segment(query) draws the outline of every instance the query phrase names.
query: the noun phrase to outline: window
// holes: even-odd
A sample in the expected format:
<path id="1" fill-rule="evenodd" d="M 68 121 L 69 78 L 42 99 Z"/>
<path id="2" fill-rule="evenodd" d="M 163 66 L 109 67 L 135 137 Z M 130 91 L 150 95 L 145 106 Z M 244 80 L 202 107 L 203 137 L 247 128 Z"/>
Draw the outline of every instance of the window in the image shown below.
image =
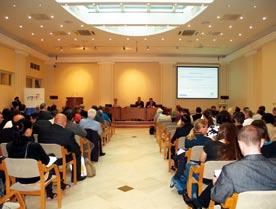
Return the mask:
<path id="1" fill-rule="evenodd" d="M 41 88 L 42 84 L 41 86 L 42 80 L 38 78 L 29 77 L 26 77 L 26 87 L 29 88 Z"/>
<path id="2" fill-rule="evenodd" d="M 0 84 L 2 85 L 6 85 L 11 86 L 12 84 L 12 76 L 13 74 L 9 72 L 1 71 L 0 74 Z"/>

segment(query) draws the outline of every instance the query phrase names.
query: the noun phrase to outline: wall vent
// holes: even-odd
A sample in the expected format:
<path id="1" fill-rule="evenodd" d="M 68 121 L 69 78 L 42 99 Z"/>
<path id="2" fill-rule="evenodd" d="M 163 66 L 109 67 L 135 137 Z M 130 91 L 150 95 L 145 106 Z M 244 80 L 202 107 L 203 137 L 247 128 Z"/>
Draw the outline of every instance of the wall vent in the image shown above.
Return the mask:
<path id="1" fill-rule="evenodd" d="M 77 30 L 76 33 L 78 35 L 87 36 L 91 36 L 96 34 L 92 31 L 86 30 Z"/>
<path id="2" fill-rule="evenodd" d="M 183 30 L 181 34 L 183 36 L 191 36 L 195 34 L 197 32 L 194 30 Z"/>
<path id="3" fill-rule="evenodd" d="M 30 15 L 33 19 L 41 21 L 42 20 L 51 20 L 51 19 L 47 14 L 37 13 L 36 14 L 32 14 Z"/>
<path id="4" fill-rule="evenodd" d="M 224 15 L 221 19 L 221 20 L 230 21 L 234 21 L 240 18 L 242 16 L 239 14 L 228 14 Z"/>
<path id="5" fill-rule="evenodd" d="M 36 64 L 31 62 L 30 65 L 30 67 L 31 69 L 39 71 L 40 69 L 40 65 Z"/>

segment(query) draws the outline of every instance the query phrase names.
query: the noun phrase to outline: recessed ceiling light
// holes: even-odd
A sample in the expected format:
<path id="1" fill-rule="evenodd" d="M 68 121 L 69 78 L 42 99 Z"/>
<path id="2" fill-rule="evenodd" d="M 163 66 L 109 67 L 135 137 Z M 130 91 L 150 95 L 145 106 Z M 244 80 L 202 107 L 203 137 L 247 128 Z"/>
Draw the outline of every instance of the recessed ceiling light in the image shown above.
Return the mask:
<path id="1" fill-rule="evenodd" d="M 62 39 L 58 38 L 57 41 L 60 41 Z"/>
<path id="2" fill-rule="evenodd" d="M 254 28 L 253 27 L 251 24 L 249 27 L 250 30 Z"/>
<path id="3" fill-rule="evenodd" d="M 267 20 L 267 17 L 263 16 L 265 17 L 262 17 L 262 19 L 263 21 Z"/>
<path id="4" fill-rule="evenodd" d="M 221 31 L 220 35 L 223 36 L 224 35 Z"/>
<path id="5" fill-rule="evenodd" d="M 74 41 L 77 41 L 77 38 L 74 38 Z"/>
<path id="6" fill-rule="evenodd" d="M 24 27 L 21 25 L 18 27 L 22 29 Z"/>
<path id="7" fill-rule="evenodd" d="M 62 28 L 63 26 L 61 23 L 60 27 Z"/>
<path id="8" fill-rule="evenodd" d="M 5 19 L 8 20 L 10 18 L 7 16 L 5 16 Z"/>
<path id="9" fill-rule="evenodd" d="M 189 24 L 186 26 L 190 28 L 192 26 Z"/>
<path id="10" fill-rule="evenodd" d="M 213 42 L 217 41 L 215 40 L 217 39 L 213 39 Z"/>
<path id="11" fill-rule="evenodd" d="M 213 25 L 208 25 L 208 28 L 211 28 L 212 26 Z"/>
<path id="12" fill-rule="evenodd" d="M 217 19 L 220 19 L 220 16 L 217 16 Z"/>
<path id="13" fill-rule="evenodd" d="M 165 40 L 163 36 L 161 39 L 163 42 Z"/>
<path id="14" fill-rule="evenodd" d="M 66 33 L 69 35 L 71 35 L 71 32 Z"/>
<path id="15" fill-rule="evenodd" d="M 42 7 L 42 4 L 37 5 L 40 7 Z"/>
<path id="16" fill-rule="evenodd" d="M 181 38 L 177 39 L 180 41 L 183 39 Z"/>
<path id="17" fill-rule="evenodd" d="M 54 15 L 51 15 L 50 18 L 53 19 L 54 19 Z"/>
<path id="18" fill-rule="evenodd" d="M 240 33 L 238 33 L 238 36 L 242 36 L 242 34 Z"/>
<path id="19" fill-rule="evenodd" d="M 96 39 L 92 38 L 92 42 L 93 41 Z"/>
<path id="20" fill-rule="evenodd" d="M 256 8 L 258 6 L 255 5 L 252 7 Z"/>
<path id="21" fill-rule="evenodd" d="M 109 38 L 109 41 L 113 40 L 111 39 L 113 38 Z"/>
<path id="22" fill-rule="evenodd" d="M 81 25 L 81 27 L 84 27 L 84 25 Z"/>
<path id="23" fill-rule="evenodd" d="M 40 28 L 43 28 L 45 26 L 41 25 L 40 24 Z"/>
<path id="24" fill-rule="evenodd" d="M 41 42 L 45 41 L 43 40 L 45 39 L 41 38 Z"/>
<path id="25" fill-rule="evenodd" d="M 32 19 L 32 17 L 30 16 L 28 16 L 28 19 Z"/>
<path id="26" fill-rule="evenodd" d="M 240 16 L 240 20 L 243 20 L 245 18 L 242 16 Z"/>
<path id="27" fill-rule="evenodd" d="M 50 31 L 49 35 L 53 35 L 52 31 L 51 33 Z"/>
<path id="28" fill-rule="evenodd" d="M 35 35 L 32 31 L 31 35 L 34 36 Z"/>
<path id="29" fill-rule="evenodd" d="M 228 3 L 227 7 L 231 7 L 230 3 L 229 5 Z"/>
<path id="30" fill-rule="evenodd" d="M 229 25 L 228 28 L 231 29 L 232 29 L 232 25 Z"/>
<path id="31" fill-rule="evenodd" d="M 232 42 L 234 40 L 231 39 L 228 41 Z"/>
<path id="32" fill-rule="evenodd" d="M 13 3 L 13 7 L 16 7 L 15 3 L 14 5 Z"/>
<path id="33" fill-rule="evenodd" d="M 129 41 L 129 38 L 127 36 L 126 40 Z"/>
<path id="34" fill-rule="evenodd" d="M 205 33 L 203 32 L 201 32 L 201 35 L 205 35 Z"/>
<path id="35" fill-rule="evenodd" d="M 144 40 L 146 41 L 147 39 L 145 36 Z"/>
<path id="36" fill-rule="evenodd" d="M 198 37 L 197 39 L 196 37 L 196 41 L 199 41 Z"/>

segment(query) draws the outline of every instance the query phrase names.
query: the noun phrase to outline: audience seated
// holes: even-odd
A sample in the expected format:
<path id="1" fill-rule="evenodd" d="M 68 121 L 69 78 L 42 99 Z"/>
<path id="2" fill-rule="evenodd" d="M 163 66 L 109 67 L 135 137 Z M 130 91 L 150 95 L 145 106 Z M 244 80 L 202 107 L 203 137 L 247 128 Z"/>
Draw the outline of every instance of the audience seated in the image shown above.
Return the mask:
<path id="1" fill-rule="evenodd" d="M 42 103 L 40 106 L 39 117 L 38 115 L 38 120 L 51 120 L 53 118 L 50 112 L 48 111 L 47 110 L 46 103 Z"/>
<path id="2" fill-rule="evenodd" d="M 222 171 L 218 179 L 214 179 L 215 184 L 212 193 L 212 198 L 218 203 L 224 203 L 227 197 L 229 197 L 234 193 L 239 193 L 247 191 L 274 190 L 276 189 L 276 163 L 275 159 L 267 159 L 262 155 L 260 150 L 263 142 L 262 143 L 260 132 L 256 127 L 250 125 L 242 128 L 239 134 L 238 139 L 239 146 L 244 157 L 243 159 L 230 164 L 223 167 Z"/>
<path id="3" fill-rule="evenodd" d="M 32 131 L 31 126 L 32 126 L 31 122 L 27 120 L 21 115 L 17 115 L 14 119 L 15 122 L 13 124 L 14 134 L 11 142 L 8 143 L 7 146 L 8 157 L 13 158 L 29 158 L 34 159 L 41 162 L 46 165 L 49 163 L 49 156 L 46 154 L 41 145 L 32 141 Z M 31 178 L 17 179 L 20 183 L 27 184 L 33 183 L 37 182 L 40 178 L 41 177 L 35 177 Z M 52 184 L 49 184 L 46 188 L 46 193 L 49 198 L 53 199 L 56 195 L 52 190 Z M 50 174 L 48 178 L 49 180 L 50 176 Z"/>
<path id="4" fill-rule="evenodd" d="M 254 117 L 251 117 L 255 120 L 259 120 L 263 118 L 262 117 L 265 113 L 265 108 L 266 110 L 265 106 L 259 106 L 259 107 L 256 114 L 252 116 Z"/>
<path id="5" fill-rule="evenodd" d="M 243 112 L 237 112 L 233 115 L 233 119 L 234 121 L 236 126 L 239 130 L 243 127 L 243 123 L 245 119 L 245 116 Z"/>
<path id="6" fill-rule="evenodd" d="M 193 121 L 197 121 L 196 120 L 201 118 L 202 116 L 202 109 L 200 107 L 196 107 L 196 111 L 195 109 L 196 113 L 192 116 L 193 120 Z"/>
<path id="7" fill-rule="evenodd" d="M 255 120 L 251 117 L 253 117 L 253 115 L 252 111 L 248 108 L 244 108 L 243 113 L 244 111 L 245 119 L 243 123 L 243 126 L 251 125 L 251 123 Z"/>
<path id="8" fill-rule="evenodd" d="M 89 109 L 87 114 L 88 116 L 89 117 L 85 118 L 80 121 L 80 126 L 87 131 L 87 135 L 86 138 L 90 140 L 94 145 L 94 150 L 92 153 L 91 160 L 97 162 L 98 160 L 99 155 L 101 156 L 105 155 L 102 150 L 101 136 L 102 132 L 101 124 L 97 121 L 95 119 L 97 112 L 95 109 Z"/>
<path id="9" fill-rule="evenodd" d="M 75 136 L 76 135 L 77 135 L 81 137 L 86 137 L 87 133 L 84 129 L 80 127 L 80 125 L 72 121 L 73 119 L 73 114 L 74 114 L 72 109 L 66 109 L 64 112 L 65 116 L 66 114 L 67 120 L 66 126 L 65 128 L 73 132 Z"/>
<path id="10" fill-rule="evenodd" d="M 76 157 L 77 165 L 77 180 L 80 181 L 84 179 L 85 178 L 81 176 L 81 153 L 79 145 L 76 143 L 73 132 L 65 128 L 66 127 L 67 119 L 65 115 L 61 113 L 59 113 L 55 116 L 54 120 L 54 124 L 47 125 L 40 129 L 39 130 L 38 135 L 38 139 L 39 143 L 49 143 L 58 144 L 65 147 L 69 152 L 75 153 Z M 70 153 L 67 157 L 67 161 L 71 161 L 72 160 L 72 156 Z"/>
<path id="11" fill-rule="evenodd" d="M 263 113 L 262 120 L 265 121 L 267 127 L 269 138 L 270 136 L 270 140 L 275 141 L 276 141 L 276 127 L 274 125 L 274 116 L 270 113 L 265 113 L 264 115 Z"/>

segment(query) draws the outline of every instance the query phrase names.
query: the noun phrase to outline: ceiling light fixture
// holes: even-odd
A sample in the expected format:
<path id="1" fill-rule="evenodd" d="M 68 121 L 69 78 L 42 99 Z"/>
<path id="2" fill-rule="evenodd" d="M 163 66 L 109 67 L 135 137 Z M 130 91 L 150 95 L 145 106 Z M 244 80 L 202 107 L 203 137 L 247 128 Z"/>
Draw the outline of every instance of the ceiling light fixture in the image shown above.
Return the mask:
<path id="1" fill-rule="evenodd" d="M 92 42 L 93 41 L 96 39 L 92 38 Z"/>
<path id="2" fill-rule="evenodd" d="M 43 40 L 45 39 L 41 38 L 41 42 L 45 41 Z"/>
<path id="3" fill-rule="evenodd" d="M 189 24 L 186 26 L 190 28 L 192 26 Z"/>
<path id="4" fill-rule="evenodd" d="M 52 31 L 51 33 L 50 31 L 49 35 L 53 35 Z"/>
<path id="5" fill-rule="evenodd" d="M 180 41 L 183 39 L 181 38 L 177 39 Z"/>
<path id="6" fill-rule="evenodd" d="M 63 25 L 61 23 L 60 27 L 63 28 Z"/>
<path id="7" fill-rule="evenodd" d="M 21 25 L 18 27 L 22 29 L 24 27 Z"/>
<path id="8" fill-rule="evenodd" d="M 213 39 L 213 42 L 217 41 L 215 40 L 217 39 Z"/>
<path id="9" fill-rule="evenodd" d="M 224 35 L 221 31 L 220 35 L 223 36 Z"/>
<path id="10" fill-rule="evenodd" d="M 159 0 L 135 1 L 139 3 L 133 3 L 133 0 L 124 0 L 120 1 L 102 0 L 93 1 L 87 0 L 54 0 L 58 3 L 68 12 L 86 24 L 108 32 L 128 36 L 137 36 L 154 35 L 172 30 L 179 26 L 187 23 L 204 11 L 208 6 L 212 4 L 214 0 L 179 0 L 175 1 L 167 0 Z"/>
<path id="11" fill-rule="evenodd" d="M 14 3 L 13 5 L 14 9 L 16 6 Z"/>
<path id="12" fill-rule="evenodd" d="M 232 42 L 234 40 L 231 39 L 228 41 Z"/>
<path id="13" fill-rule="evenodd" d="M 82 29 L 84 26 L 85 25 L 81 25 Z"/>
<path id="14" fill-rule="evenodd" d="M 71 35 L 71 32 L 66 33 L 69 35 Z"/>
<path id="15" fill-rule="evenodd" d="M 242 36 L 242 34 L 240 33 L 238 33 L 238 36 Z"/>
<path id="16" fill-rule="evenodd" d="M 243 20 L 245 18 L 242 16 L 240 16 L 240 20 Z"/>
<path id="17" fill-rule="evenodd" d="M 28 16 L 28 19 L 32 19 L 32 17 L 30 16 Z"/>
<path id="18" fill-rule="evenodd" d="M 129 41 L 129 38 L 127 36 L 126 40 Z"/>
<path id="19" fill-rule="evenodd" d="M 35 35 L 32 31 L 31 35 L 34 36 Z"/>
<path id="20" fill-rule="evenodd" d="M 199 41 L 198 37 L 197 39 L 196 37 L 196 41 Z"/>
<path id="21" fill-rule="evenodd" d="M 258 6 L 255 5 L 252 7 L 256 8 Z"/>
<path id="22" fill-rule="evenodd" d="M 201 32 L 201 35 L 205 35 L 205 33 L 203 32 Z"/>
<path id="23" fill-rule="evenodd" d="M 208 28 L 211 28 L 212 26 L 213 25 L 208 25 Z"/>
<path id="24" fill-rule="evenodd" d="M 232 29 L 232 25 L 229 25 L 228 28 L 231 29 Z"/>
<path id="25" fill-rule="evenodd" d="M 74 41 L 77 41 L 77 38 L 74 38 Z"/>
<path id="26" fill-rule="evenodd" d="M 217 19 L 220 19 L 220 16 L 217 16 Z"/>
<path id="27" fill-rule="evenodd" d="M 147 41 L 147 38 L 145 36 L 144 40 Z"/>
<path id="28" fill-rule="evenodd" d="M 113 40 L 111 39 L 113 38 L 109 38 L 109 41 Z"/>
<path id="29" fill-rule="evenodd" d="M 5 16 L 5 19 L 8 20 L 10 18 L 7 16 Z"/>
<path id="30" fill-rule="evenodd" d="M 251 24 L 249 27 L 250 30 L 254 28 L 253 27 Z"/>
<path id="31" fill-rule="evenodd" d="M 45 26 L 41 25 L 40 24 L 40 28 L 43 28 Z"/>
<path id="32" fill-rule="evenodd" d="M 50 18 L 53 19 L 54 19 L 54 15 L 51 15 Z"/>
<path id="33" fill-rule="evenodd" d="M 262 19 L 263 21 L 267 20 L 267 17 L 263 16 L 265 17 L 262 17 Z"/>

